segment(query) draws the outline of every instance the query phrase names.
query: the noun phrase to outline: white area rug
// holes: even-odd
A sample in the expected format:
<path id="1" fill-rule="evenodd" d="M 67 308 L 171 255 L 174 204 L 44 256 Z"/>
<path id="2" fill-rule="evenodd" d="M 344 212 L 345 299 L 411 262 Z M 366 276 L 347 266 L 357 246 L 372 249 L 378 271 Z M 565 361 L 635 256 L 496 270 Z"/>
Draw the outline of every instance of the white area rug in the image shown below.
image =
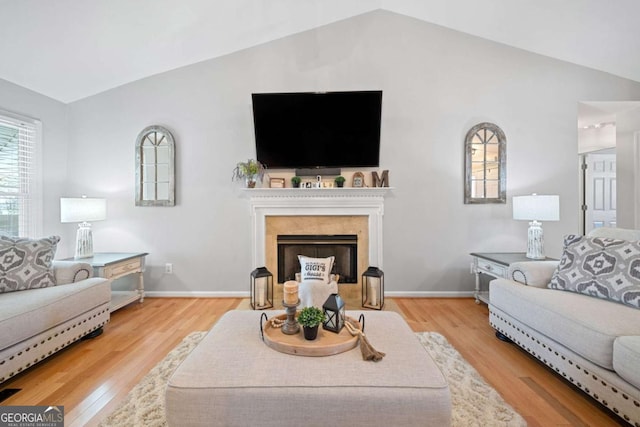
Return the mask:
<path id="1" fill-rule="evenodd" d="M 437 364 L 449 382 L 452 400 L 452 425 L 456 427 L 481 426 L 526 426 L 524 419 L 512 409 L 492 387 L 487 384 L 473 367 L 467 363 L 441 334 L 430 332 L 416 333 L 419 340 Z M 122 404 L 110 415 L 100 423 L 100 427 L 146 426 L 155 427 L 166 426 L 164 402 L 165 387 L 171 375 L 188 354 L 205 336 L 207 332 L 194 332 L 189 335 L 141 380 L 125 398 Z"/>

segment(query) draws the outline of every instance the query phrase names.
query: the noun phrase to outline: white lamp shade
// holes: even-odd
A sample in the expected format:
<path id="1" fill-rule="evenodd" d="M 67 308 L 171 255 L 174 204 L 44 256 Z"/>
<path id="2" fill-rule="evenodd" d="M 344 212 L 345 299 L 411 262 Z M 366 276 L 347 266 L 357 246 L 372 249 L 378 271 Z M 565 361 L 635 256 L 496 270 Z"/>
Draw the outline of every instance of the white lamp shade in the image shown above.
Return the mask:
<path id="1" fill-rule="evenodd" d="M 521 220 L 554 221 L 559 221 L 559 195 L 534 195 L 520 196 L 513 196 L 513 218 L 517 220 Z"/>
<path id="2" fill-rule="evenodd" d="M 106 199 L 100 198 L 60 198 L 61 218 L 61 223 L 80 222 L 89 222 L 102 220 L 106 220 Z"/>

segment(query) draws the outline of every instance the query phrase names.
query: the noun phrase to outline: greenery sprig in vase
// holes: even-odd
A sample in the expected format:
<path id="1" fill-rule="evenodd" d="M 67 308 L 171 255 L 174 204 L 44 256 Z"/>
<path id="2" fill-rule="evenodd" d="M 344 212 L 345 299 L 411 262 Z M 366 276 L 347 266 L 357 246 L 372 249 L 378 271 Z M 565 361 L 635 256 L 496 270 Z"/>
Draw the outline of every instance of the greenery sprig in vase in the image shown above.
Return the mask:
<path id="1" fill-rule="evenodd" d="M 336 184 L 337 187 L 342 187 L 344 186 L 345 178 L 342 176 L 337 176 L 334 180 Z"/>
<path id="2" fill-rule="evenodd" d="M 264 174 L 266 170 L 266 166 L 256 160 L 252 159 L 248 159 L 247 162 L 239 162 L 234 169 L 232 175 L 232 180 L 240 180 L 245 179 L 246 184 L 247 188 L 254 188 L 258 179 L 262 181 Z"/>

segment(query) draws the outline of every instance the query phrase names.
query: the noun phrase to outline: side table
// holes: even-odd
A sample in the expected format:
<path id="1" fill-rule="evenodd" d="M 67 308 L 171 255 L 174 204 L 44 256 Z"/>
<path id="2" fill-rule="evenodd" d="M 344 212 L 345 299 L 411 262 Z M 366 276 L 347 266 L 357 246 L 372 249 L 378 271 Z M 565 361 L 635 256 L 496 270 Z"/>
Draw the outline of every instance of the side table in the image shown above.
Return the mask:
<path id="1" fill-rule="evenodd" d="M 78 261 L 86 262 L 92 265 L 95 277 L 101 277 L 113 280 L 132 274 L 138 274 L 138 284 L 137 289 L 126 291 L 112 291 L 110 310 L 112 312 L 128 304 L 137 300 L 142 303 L 144 299 L 144 286 L 143 273 L 145 269 L 145 257 L 149 253 L 123 253 L 104 252 L 100 253 L 94 253 L 93 257 L 78 259 Z"/>
<path id="2" fill-rule="evenodd" d="M 476 305 L 481 301 L 487 304 L 489 303 L 489 290 L 481 291 L 480 286 L 480 280 L 481 274 L 485 274 L 494 278 L 507 278 L 508 269 L 511 264 L 516 262 L 531 261 L 540 261 L 543 259 L 535 259 L 527 258 L 525 252 L 511 252 L 507 253 L 469 253 L 473 258 L 471 270 L 472 274 L 475 274 L 475 291 L 474 293 Z M 548 257 L 542 260 L 557 260 Z"/>

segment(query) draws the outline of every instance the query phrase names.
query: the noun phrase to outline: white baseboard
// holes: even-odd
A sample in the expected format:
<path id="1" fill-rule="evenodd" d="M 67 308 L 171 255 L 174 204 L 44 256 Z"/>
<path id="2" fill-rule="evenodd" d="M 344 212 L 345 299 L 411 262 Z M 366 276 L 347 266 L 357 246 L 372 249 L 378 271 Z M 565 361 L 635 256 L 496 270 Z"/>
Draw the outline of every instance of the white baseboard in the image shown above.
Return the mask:
<path id="1" fill-rule="evenodd" d="M 454 292 L 446 291 L 385 291 L 385 297 L 392 298 L 396 297 L 397 298 L 465 298 L 474 297 L 474 291 L 452 291 Z"/>
<path id="2" fill-rule="evenodd" d="M 248 291 L 237 291 L 233 292 L 229 291 L 212 291 L 214 292 L 204 291 L 179 292 L 169 291 L 145 291 L 145 297 L 168 298 L 248 298 L 250 295 Z"/>
<path id="3" fill-rule="evenodd" d="M 248 291 L 215 291 L 207 292 L 199 291 L 185 292 L 163 291 L 146 291 L 144 295 L 148 297 L 167 298 L 247 298 L 250 296 Z M 473 291 L 457 291 L 453 292 L 439 291 L 413 291 L 409 292 L 401 291 L 387 291 L 384 296 L 390 298 L 396 297 L 399 298 L 467 298 L 475 296 Z"/>

